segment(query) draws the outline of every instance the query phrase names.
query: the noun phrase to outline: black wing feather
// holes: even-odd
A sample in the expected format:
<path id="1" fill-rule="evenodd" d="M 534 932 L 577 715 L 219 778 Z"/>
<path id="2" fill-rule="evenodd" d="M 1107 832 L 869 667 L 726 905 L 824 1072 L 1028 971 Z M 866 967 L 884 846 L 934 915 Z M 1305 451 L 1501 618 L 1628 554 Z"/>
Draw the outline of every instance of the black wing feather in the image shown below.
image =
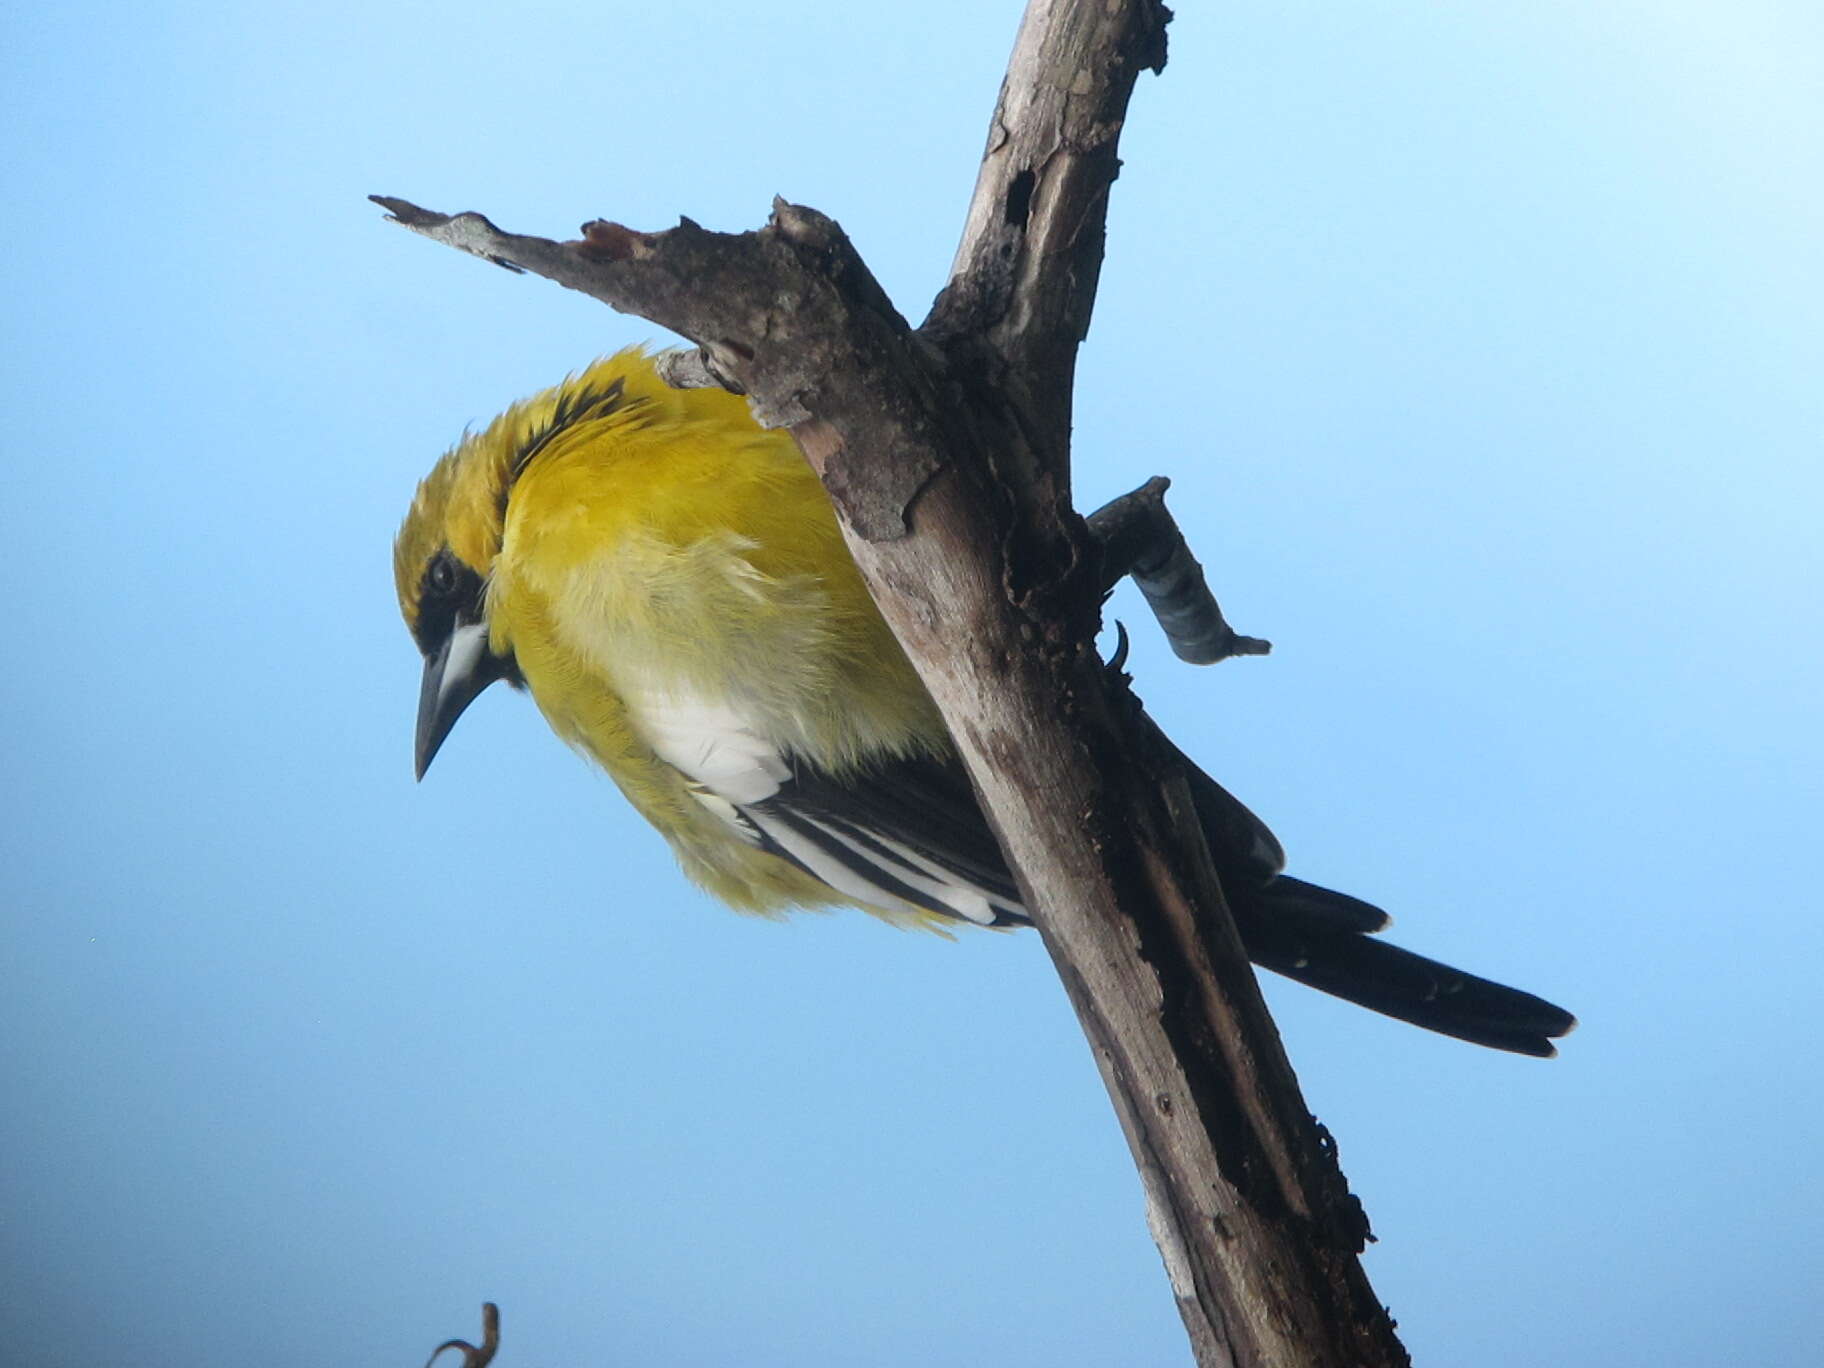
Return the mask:
<path id="1" fill-rule="evenodd" d="M 1243 943 L 1253 961 L 1297 981 L 1395 1018 L 1492 1048 L 1539 1056 L 1555 1053 L 1549 1041 L 1574 1027 L 1575 1018 L 1549 1002 L 1369 937 L 1389 924 L 1385 912 L 1364 901 L 1281 874 L 1284 852 L 1268 827 L 1241 802 L 1185 759 L 1192 797 Z M 801 762 L 776 796 L 754 808 L 792 823 L 793 830 L 856 873 L 906 901 L 942 916 L 958 913 L 892 873 L 906 864 L 885 842 L 906 848 L 989 900 L 997 927 L 1029 923 L 1017 889 L 959 760 L 912 757 L 875 767 L 858 778 L 837 778 Z"/>

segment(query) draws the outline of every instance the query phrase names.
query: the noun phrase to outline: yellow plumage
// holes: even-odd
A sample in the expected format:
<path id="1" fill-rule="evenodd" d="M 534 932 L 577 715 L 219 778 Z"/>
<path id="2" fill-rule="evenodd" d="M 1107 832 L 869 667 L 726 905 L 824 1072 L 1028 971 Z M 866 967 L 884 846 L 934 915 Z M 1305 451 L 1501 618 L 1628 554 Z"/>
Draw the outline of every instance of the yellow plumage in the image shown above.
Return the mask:
<path id="1" fill-rule="evenodd" d="M 758 428 L 741 399 L 717 390 L 671 390 L 642 351 L 624 351 L 516 406 L 445 455 L 422 483 L 395 545 L 399 605 L 426 660 L 416 740 L 420 776 L 469 701 L 497 679 L 527 688 L 555 732 L 602 767 L 669 842 L 689 876 L 734 907 L 769 914 L 792 905 L 853 904 L 899 924 L 1013 926 L 1029 917 L 934 706 L 866 592 L 821 486 L 788 436 Z M 1238 930 L 1256 962 L 1391 1015 L 1498 1048 L 1545 1055 L 1573 1018 L 1551 1004 L 1370 939 L 1387 921 L 1377 908 L 1282 875 L 1279 844 L 1253 814 L 1194 767 L 1187 776 Z"/>
<path id="2" fill-rule="evenodd" d="M 415 621 L 423 567 L 441 544 L 484 578 L 489 648 L 512 659 L 554 732 L 602 766 L 642 814 L 667 837 L 691 877 L 735 907 L 760 912 L 833 901 L 833 890 L 792 865 L 736 837 L 698 786 L 655 753 L 628 702 L 668 697 L 729 706 L 770 745 L 845 776 L 892 757 L 948 752 L 949 740 L 933 706 L 860 581 L 821 486 L 788 435 L 757 428 L 742 399 L 719 390 L 675 390 L 661 383 L 645 353 L 625 350 L 513 408 L 445 455 L 422 486 L 397 542 L 396 575 L 402 611 Z"/>

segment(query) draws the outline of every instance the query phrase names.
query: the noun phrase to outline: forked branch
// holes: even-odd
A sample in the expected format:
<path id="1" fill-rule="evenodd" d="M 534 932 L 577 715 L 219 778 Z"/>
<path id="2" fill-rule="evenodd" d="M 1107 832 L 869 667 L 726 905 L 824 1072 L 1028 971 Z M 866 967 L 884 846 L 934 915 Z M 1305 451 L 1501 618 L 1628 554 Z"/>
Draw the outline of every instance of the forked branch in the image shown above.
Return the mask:
<path id="1" fill-rule="evenodd" d="M 1155 0 L 1031 0 L 1008 70 L 951 280 L 917 331 L 897 313 L 837 225 L 814 211 L 776 201 L 767 225 L 749 234 L 713 234 L 689 222 L 652 234 L 598 220 L 570 243 L 503 233 L 478 214 L 440 215 L 392 198 L 379 200 L 407 227 L 499 263 L 543 275 L 682 334 L 701 352 L 686 368 L 747 395 L 760 421 L 789 427 L 829 490 L 868 586 L 944 715 L 1093 1048 L 1147 1190 L 1151 1221 L 1200 1363 L 1285 1368 L 1384 1368 L 1407 1360 L 1357 1260 L 1368 1226 L 1300 1095 L 1226 910 L 1175 762 L 1111 686 L 1094 650 L 1104 551 L 1070 504 L 1068 438 L 1075 355 L 1091 314 L 1121 125 L 1137 73 L 1163 65 L 1166 12 Z M 1199 595 L 1184 557 L 1133 562 L 1158 577 L 1169 616 Z M 1204 621 L 1187 632 L 1197 653 L 1245 653 L 1253 643 Z"/>

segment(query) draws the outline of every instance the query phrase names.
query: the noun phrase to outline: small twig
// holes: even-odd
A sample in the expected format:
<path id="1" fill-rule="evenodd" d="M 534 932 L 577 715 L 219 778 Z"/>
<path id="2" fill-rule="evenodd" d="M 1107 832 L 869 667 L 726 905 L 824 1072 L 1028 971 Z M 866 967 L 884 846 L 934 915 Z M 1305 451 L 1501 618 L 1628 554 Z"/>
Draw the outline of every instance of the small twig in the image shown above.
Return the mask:
<path id="1" fill-rule="evenodd" d="M 1109 502 L 1086 519 L 1092 533 L 1102 545 L 1104 558 L 1102 584 L 1105 593 L 1125 575 L 1134 579 L 1179 658 L 1193 664 L 1210 664 L 1233 656 L 1269 654 L 1272 645 L 1265 640 L 1236 634 L 1227 622 L 1163 497 L 1170 480 L 1156 476 L 1140 487 Z"/>
<path id="2" fill-rule="evenodd" d="M 563 242 L 505 232 L 479 213 L 443 214 L 388 196 L 369 196 L 405 228 L 501 265 L 507 263 L 659 324 L 688 339 L 704 354 L 704 376 L 748 396 L 750 412 L 762 426 L 791 428 L 802 446 L 817 435 L 800 429 L 827 428 L 827 467 L 819 470 L 850 527 L 868 540 L 889 541 L 906 536 L 909 506 L 949 459 L 948 411 L 933 399 L 943 359 L 914 337 L 837 223 L 815 210 L 776 199 L 765 227 L 738 235 L 710 232 L 687 219 L 663 231 L 643 232 L 600 219 L 584 224 L 581 238 Z"/>
<path id="3" fill-rule="evenodd" d="M 463 1355 L 463 1368 L 486 1368 L 492 1361 L 499 1347 L 499 1309 L 493 1302 L 484 1302 L 482 1307 L 483 1339 L 479 1347 L 460 1339 L 451 1339 L 439 1345 L 427 1361 L 424 1368 L 429 1368 L 444 1351 L 457 1348 Z"/>

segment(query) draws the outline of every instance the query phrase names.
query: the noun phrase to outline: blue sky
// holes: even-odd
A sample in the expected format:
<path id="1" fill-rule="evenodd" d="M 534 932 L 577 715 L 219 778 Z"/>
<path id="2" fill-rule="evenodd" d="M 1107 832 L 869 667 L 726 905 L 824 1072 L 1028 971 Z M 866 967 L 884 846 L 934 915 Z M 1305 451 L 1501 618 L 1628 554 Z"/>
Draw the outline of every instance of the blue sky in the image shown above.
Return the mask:
<path id="1" fill-rule="evenodd" d="M 11 565 L 4 783 L 0 1333 L 21 1364 L 273 1364 L 412 1364 L 500 1301 L 510 1365 L 1103 1365 L 1189 1362 L 1131 1168 L 1087 1051 L 1035 937 L 917 938 L 847 914 L 752 923 L 698 896 L 616 795 L 504 690 L 473 708 L 421 787 L 409 772 L 418 662 L 391 600 L 389 540 L 419 475 L 466 424 L 653 328 L 387 228 L 363 196 L 376 191 L 558 237 L 590 218 L 751 228 L 777 192 L 837 216 L 908 315 L 922 317 L 952 253 L 1018 5 L 523 6 L 513 12 L 381 3 L 13 7 L 0 50 L 8 229 L 4 539 Z M 1402 942 L 1563 1000 L 1585 1023 L 1552 1064 L 1478 1052 L 1272 981 L 1267 990 L 1300 1077 L 1380 1235 L 1366 1266 L 1422 1364 L 1809 1364 L 1824 1326 L 1819 1059 L 1820 577 L 1824 20 L 1797 2 L 1182 5 L 1164 78 L 1143 78 L 1130 113 L 1095 324 L 1080 366 L 1076 481 L 1085 508 L 1158 472 L 1238 629 L 1274 639 L 1275 655 L 1199 671 L 1178 664 L 1127 598 L 1138 690 L 1183 746 L 1275 824 L 1299 873 L 1386 905 Z"/>

